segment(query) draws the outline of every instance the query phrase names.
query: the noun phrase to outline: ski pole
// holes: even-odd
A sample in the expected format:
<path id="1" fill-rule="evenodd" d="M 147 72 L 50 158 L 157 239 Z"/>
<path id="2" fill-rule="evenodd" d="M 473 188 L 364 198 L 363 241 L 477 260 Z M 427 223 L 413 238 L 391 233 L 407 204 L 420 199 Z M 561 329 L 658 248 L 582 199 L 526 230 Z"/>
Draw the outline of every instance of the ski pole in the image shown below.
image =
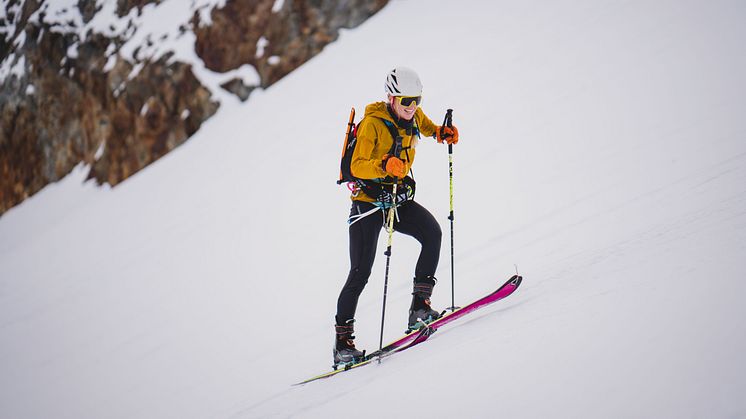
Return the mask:
<path id="1" fill-rule="evenodd" d="M 382 312 L 381 329 L 379 346 L 379 350 L 382 350 L 383 346 L 385 315 L 387 292 L 387 290 L 393 235 L 393 228 L 396 211 L 397 197 L 397 189 L 399 178 L 395 176 L 392 189 L 392 201 L 387 220 L 388 238 L 387 248 L 385 255 L 387 256 L 385 270 L 384 291 Z M 397 135 L 392 138 L 393 142 L 392 147 L 390 151 L 390 155 L 399 158 L 402 150 L 402 137 Z M 377 361 L 381 361 L 380 355 Z"/>
<path id="2" fill-rule="evenodd" d="M 450 240 L 451 250 L 450 248 L 451 266 L 452 304 L 448 309 L 454 312 L 458 307 L 455 306 L 455 280 L 454 257 L 454 216 L 453 193 L 453 145 L 449 143 L 448 146 L 449 170 L 449 194 L 450 212 L 448 218 L 450 221 Z M 444 119 L 443 126 L 452 127 L 452 109 L 448 109 Z M 444 134 L 443 129 L 441 126 L 441 138 Z"/>
<path id="3" fill-rule="evenodd" d="M 393 201 L 387 216 L 387 222 L 388 238 L 387 249 L 384 254 L 386 255 L 385 276 L 384 285 L 383 300 L 382 313 L 381 328 L 379 346 L 379 353 L 382 353 L 384 332 L 385 316 L 387 293 L 387 288 L 388 280 L 393 237 L 393 227 L 395 216 L 398 178 L 394 181 L 392 193 L 393 193 Z M 380 355 L 378 360 L 380 364 L 381 359 Z"/>

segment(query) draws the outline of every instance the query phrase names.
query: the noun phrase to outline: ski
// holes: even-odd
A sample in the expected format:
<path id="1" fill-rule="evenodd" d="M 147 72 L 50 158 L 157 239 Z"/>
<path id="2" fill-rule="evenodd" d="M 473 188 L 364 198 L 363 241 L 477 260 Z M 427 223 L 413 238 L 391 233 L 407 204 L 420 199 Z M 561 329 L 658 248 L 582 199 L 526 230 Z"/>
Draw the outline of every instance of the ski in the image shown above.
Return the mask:
<path id="1" fill-rule="evenodd" d="M 333 370 L 294 384 L 295 385 L 299 385 L 304 384 L 321 379 L 330 377 L 340 373 L 361 367 L 390 356 L 394 354 L 402 351 L 427 339 L 432 332 L 429 328 L 424 328 L 419 331 L 409 334 L 416 337 L 410 341 L 408 343 L 398 347 L 393 347 L 391 344 L 366 356 L 359 362 L 338 366 Z"/>
<path id="2" fill-rule="evenodd" d="M 503 299 L 514 293 L 520 285 L 523 278 L 518 275 L 514 275 L 506 282 L 495 291 L 463 307 L 443 315 L 438 319 L 432 322 L 418 330 L 405 335 L 380 349 L 364 356 L 362 360 L 358 362 L 341 366 L 332 371 L 327 372 L 308 379 L 293 385 L 300 385 L 321 379 L 330 377 L 340 373 L 361 367 L 369 364 L 377 359 L 381 359 L 402 351 L 418 344 L 426 340 L 436 331 L 440 328 L 458 319 L 483 307 Z"/>

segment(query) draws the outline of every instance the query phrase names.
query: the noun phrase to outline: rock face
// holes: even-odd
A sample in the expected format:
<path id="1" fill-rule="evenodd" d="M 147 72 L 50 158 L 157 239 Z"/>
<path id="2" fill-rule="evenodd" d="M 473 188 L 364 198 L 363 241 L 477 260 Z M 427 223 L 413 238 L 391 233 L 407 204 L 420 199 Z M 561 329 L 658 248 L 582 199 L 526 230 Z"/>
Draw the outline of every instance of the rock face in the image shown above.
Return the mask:
<path id="1" fill-rule="evenodd" d="M 170 52 L 143 57 L 136 52 L 131 58 L 119 52 L 138 28 L 131 28 L 114 35 L 90 31 L 84 33 L 74 30 L 94 20 L 103 7 L 94 0 L 79 0 L 74 15 L 81 17 L 67 21 L 46 15 L 45 2 L 37 0 L 9 0 L 0 23 L 0 54 L 0 215 L 47 185 L 60 179 L 82 162 L 90 167 L 89 178 L 114 186 L 186 141 L 218 110 L 219 104 L 195 74 L 191 64 L 174 59 Z M 226 0 L 223 6 L 209 11 L 195 10 L 180 32 L 194 32 L 194 50 L 208 69 L 221 73 L 249 64 L 256 68 L 262 88 L 269 86 L 315 55 L 336 38 L 340 27 L 355 27 L 383 7 L 388 0 Z M 115 14 L 120 18 L 138 15 L 173 0 L 117 0 Z M 246 86 L 241 79 L 228 77 L 222 87 L 246 101 L 255 86 Z M 155 42 L 147 38 L 143 50 Z"/>
<path id="2" fill-rule="evenodd" d="M 232 0 L 220 9 L 213 9 L 211 15 L 212 25 L 200 27 L 198 18 L 195 32 L 197 39 L 195 47 L 197 53 L 203 60 L 207 68 L 219 72 L 224 72 L 246 64 L 254 65 L 261 77 L 262 87 L 269 86 L 321 51 L 325 45 L 337 39 L 339 29 L 356 27 L 387 4 L 388 0 L 345 0 L 285 1 L 279 10 L 272 12 L 277 0 Z"/>

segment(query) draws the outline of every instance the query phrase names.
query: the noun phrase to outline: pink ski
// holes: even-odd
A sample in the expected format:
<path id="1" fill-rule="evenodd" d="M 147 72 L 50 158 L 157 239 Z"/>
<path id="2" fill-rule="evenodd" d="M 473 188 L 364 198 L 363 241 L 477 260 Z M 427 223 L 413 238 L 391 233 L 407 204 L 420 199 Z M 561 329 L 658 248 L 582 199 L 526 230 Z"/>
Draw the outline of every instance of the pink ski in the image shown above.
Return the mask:
<path id="1" fill-rule="evenodd" d="M 348 370 L 357 368 L 368 364 L 377 359 L 386 357 L 407 349 L 420 343 L 426 340 L 436 331 L 440 328 L 456 320 L 485 306 L 506 298 L 516 291 L 522 281 L 522 277 L 518 275 L 514 275 L 505 283 L 495 291 L 473 302 L 462 308 L 457 309 L 422 327 L 420 330 L 414 331 L 400 338 L 380 349 L 366 355 L 361 361 L 311 378 L 298 383 L 296 385 L 303 384 L 320 379 L 329 377 Z"/>
<path id="2" fill-rule="evenodd" d="M 510 296 L 520 285 L 522 281 L 522 277 L 518 275 L 514 275 L 504 284 L 492 293 L 475 301 L 464 307 L 447 314 L 425 326 L 429 330 L 424 333 L 420 330 L 419 332 L 413 332 L 393 342 L 382 349 L 383 354 L 404 346 L 412 346 L 427 339 L 427 337 L 442 327 L 464 316 L 485 306 Z M 379 355 L 378 351 L 369 354 L 371 358 Z"/>

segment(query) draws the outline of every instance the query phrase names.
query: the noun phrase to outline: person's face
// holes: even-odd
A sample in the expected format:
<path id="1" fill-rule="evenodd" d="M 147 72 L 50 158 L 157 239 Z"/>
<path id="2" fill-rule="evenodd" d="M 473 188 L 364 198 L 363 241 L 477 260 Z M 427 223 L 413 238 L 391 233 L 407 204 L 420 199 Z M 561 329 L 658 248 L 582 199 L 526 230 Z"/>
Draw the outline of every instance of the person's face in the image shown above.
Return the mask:
<path id="1" fill-rule="evenodd" d="M 420 103 L 421 99 L 414 100 L 410 98 L 389 96 L 391 106 L 394 111 L 399 118 L 406 120 L 410 120 L 413 118 L 419 103 Z"/>

